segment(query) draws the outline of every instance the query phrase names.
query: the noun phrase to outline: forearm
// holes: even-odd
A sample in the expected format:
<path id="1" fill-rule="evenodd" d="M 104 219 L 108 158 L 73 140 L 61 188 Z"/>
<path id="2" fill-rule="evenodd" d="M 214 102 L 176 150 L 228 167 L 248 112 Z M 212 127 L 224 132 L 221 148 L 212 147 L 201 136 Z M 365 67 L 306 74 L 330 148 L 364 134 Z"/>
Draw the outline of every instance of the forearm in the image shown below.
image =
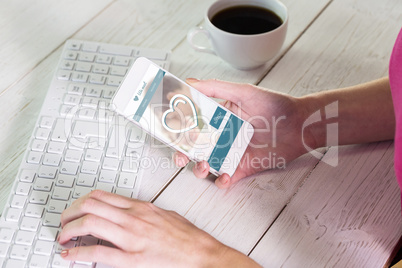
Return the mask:
<path id="1" fill-rule="evenodd" d="M 308 130 L 312 133 L 315 138 L 315 148 L 331 145 L 341 145 L 363 143 L 393 139 L 395 130 L 395 122 L 393 106 L 388 77 L 381 79 L 347 88 L 332 90 L 309 95 L 300 98 L 302 105 L 305 107 L 307 116 L 313 114 L 317 109 L 321 111 L 322 120 L 309 126 Z M 332 123 L 337 123 L 338 133 L 338 137 L 337 144 L 327 144 L 327 126 Z"/>

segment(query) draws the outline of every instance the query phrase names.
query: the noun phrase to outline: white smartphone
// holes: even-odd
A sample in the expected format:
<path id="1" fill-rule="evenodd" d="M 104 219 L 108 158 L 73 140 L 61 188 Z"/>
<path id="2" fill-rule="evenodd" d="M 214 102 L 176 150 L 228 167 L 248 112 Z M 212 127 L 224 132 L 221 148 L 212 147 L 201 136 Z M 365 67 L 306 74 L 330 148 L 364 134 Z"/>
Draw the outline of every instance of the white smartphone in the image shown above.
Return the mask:
<path id="1" fill-rule="evenodd" d="M 198 91 L 146 58 L 138 58 L 134 63 L 113 98 L 111 108 L 131 121 L 162 142 L 183 153 L 193 161 L 207 160 L 210 166 L 210 172 L 218 176 L 225 173 L 232 176 L 238 166 L 243 155 L 254 133 L 252 125 L 216 102 Z"/>

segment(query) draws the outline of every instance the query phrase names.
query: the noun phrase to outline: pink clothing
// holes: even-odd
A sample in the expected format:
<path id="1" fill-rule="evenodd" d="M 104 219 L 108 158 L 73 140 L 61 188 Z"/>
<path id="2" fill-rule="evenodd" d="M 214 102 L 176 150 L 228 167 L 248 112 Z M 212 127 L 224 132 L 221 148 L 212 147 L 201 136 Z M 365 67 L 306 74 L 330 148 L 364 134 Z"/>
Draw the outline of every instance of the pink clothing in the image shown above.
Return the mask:
<path id="1" fill-rule="evenodd" d="M 389 78 L 391 89 L 394 107 L 396 123 L 396 131 L 394 141 L 395 146 L 395 150 L 394 163 L 396 176 L 401 189 L 402 189 L 402 29 L 401 30 L 394 46 L 390 61 L 389 70 Z"/>

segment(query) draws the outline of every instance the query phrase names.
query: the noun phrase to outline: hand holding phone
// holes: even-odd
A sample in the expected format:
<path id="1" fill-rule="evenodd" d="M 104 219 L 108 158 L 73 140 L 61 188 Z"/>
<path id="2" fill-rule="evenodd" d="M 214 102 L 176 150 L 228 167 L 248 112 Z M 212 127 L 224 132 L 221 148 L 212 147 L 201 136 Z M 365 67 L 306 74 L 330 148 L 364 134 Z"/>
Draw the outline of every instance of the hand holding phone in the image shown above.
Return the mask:
<path id="1" fill-rule="evenodd" d="M 253 127 L 246 121 L 168 72 L 145 58 L 138 58 L 131 68 L 112 100 L 112 106 L 114 110 L 142 128 L 152 136 L 184 154 L 191 160 L 198 162 L 206 160 L 210 167 L 210 172 L 218 176 L 225 173 L 232 177 L 254 133 Z"/>

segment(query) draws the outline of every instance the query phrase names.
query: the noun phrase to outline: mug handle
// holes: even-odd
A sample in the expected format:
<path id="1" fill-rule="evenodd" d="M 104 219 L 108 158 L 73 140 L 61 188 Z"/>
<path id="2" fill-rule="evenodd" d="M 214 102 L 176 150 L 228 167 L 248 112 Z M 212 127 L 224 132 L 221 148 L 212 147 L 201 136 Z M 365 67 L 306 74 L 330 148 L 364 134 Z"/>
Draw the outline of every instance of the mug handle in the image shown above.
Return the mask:
<path id="1" fill-rule="evenodd" d="M 195 27 L 191 29 L 190 29 L 187 35 L 187 40 L 190 45 L 196 50 L 202 52 L 210 53 L 211 54 L 216 55 L 215 51 L 210 48 L 198 45 L 193 42 L 193 39 L 196 35 L 201 33 L 202 34 L 206 35 L 209 40 L 210 40 L 210 34 L 207 30 L 202 27 Z"/>

